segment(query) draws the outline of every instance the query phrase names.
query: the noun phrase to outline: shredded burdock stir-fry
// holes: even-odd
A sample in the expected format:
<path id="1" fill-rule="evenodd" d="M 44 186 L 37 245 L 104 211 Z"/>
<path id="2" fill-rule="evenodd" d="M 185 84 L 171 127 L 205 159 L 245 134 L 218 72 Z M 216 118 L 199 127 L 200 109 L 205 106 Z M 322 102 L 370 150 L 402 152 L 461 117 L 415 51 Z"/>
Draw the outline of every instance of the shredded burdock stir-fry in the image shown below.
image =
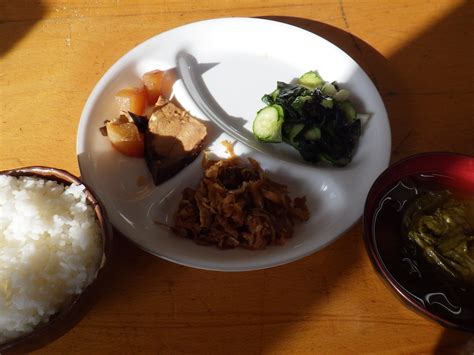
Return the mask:
<path id="1" fill-rule="evenodd" d="M 221 249 L 240 247 L 251 249 L 262 249 L 271 244 L 282 245 L 292 236 L 295 221 L 305 221 L 310 219 L 305 197 L 291 199 L 288 195 L 288 187 L 268 178 L 257 161 L 249 158 L 248 163 L 237 157 L 233 153 L 230 146 L 226 143 L 227 148 L 231 154 L 231 158 L 223 160 L 203 160 L 204 176 L 196 189 L 186 188 L 182 194 L 182 199 L 175 217 L 175 224 L 172 230 L 180 236 L 194 240 L 197 244 L 214 245 Z"/>

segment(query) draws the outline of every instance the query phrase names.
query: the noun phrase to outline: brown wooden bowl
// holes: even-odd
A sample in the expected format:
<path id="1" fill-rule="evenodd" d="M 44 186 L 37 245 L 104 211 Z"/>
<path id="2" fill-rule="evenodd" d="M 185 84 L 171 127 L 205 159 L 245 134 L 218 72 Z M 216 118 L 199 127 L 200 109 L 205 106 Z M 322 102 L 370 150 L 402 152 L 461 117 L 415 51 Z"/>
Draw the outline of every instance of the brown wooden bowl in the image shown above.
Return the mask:
<path id="1" fill-rule="evenodd" d="M 103 251 L 101 263 L 95 280 L 83 290 L 81 294 L 77 295 L 69 305 L 65 307 L 50 319 L 47 323 L 41 324 L 30 333 L 0 345 L 0 353 L 3 354 L 12 352 L 19 353 L 17 352 L 25 353 L 42 347 L 63 335 L 69 330 L 77 324 L 92 306 L 99 293 L 104 275 L 106 275 L 112 254 L 112 229 L 107 217 L 105 210 L 89 188 L 86 186 L 85 190 L 87 202 L 92 206 L 95 212 L 101 231 Z M 0 171 L 0 175 L 8 175 L 17 177 L 24 176 L 31 176 L 43 179 L 56 181 L 65 185 L 77 184 L 78 185 L 84 185 L 78 178 L 63 170 L 48 167 L 38 166 L 27 167 L 3 171 Z"/>

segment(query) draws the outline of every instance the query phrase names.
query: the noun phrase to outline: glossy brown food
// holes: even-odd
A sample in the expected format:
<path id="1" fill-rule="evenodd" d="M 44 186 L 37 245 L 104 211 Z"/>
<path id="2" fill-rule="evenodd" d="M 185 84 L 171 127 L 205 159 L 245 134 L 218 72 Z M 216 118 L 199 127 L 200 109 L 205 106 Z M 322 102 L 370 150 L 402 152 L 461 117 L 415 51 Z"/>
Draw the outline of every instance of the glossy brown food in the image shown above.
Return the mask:
<path id="1" fill-rule="evenodd" d="M 115 94 L 115 98 L 119 106 L 120 111 L 127 112 L 131 112 L 138 115 L 142 115 L 146 107 L 147 101 L 147 92 L 145 87 L 137 88 L 130 87 L 121 90 Z"/>
<path id="2" fill-rule="evenodd" d="M 211 161 L 204 163 L 205 173 L 197 189 L 187 188 L 183 191 L 182 198 L 175 219 L 174 231 L 180 236 L 194 240 L 197 244 L 216 245 L 219 249 L 241 247 L 249 249 L 263 249 L 272 244 L 281 245 L 293 236 L 294 222 L 308 220 L 310 215 L 306 203 L 305 197 L 291 199 L 288 195 L 288 187 L 268 178 L 255 160 L 249 158 L 249 164 L 236 157 L 230 159 L 217 161 Z"/>
<path id="3" fill-rule="evenodd" d="M 163 98 L 159 98 L 154 110 L 149 119 L 148 124 L 148 129 L 145 136 L 145 156 L 149 170 L 152 174 L 155 184 L 159 184 L 173 176 L 196 158 L 202 148 L 203 142 L 207 134 L 207 129 L 205 125 L 185 111 L 179 108 L 174 104 Z"/>
<path id="4" fill-rule="evenodd" d="M 114 147 L 116 149 L 123 154 L 133 157 L 144 157 L 144 139 L 143 134 L 140 133 L 136 125 L 132 122 L 117 123 L 113 122 L 106 122 L 106 131 L 111 143 Z"/>
<path id="5" fill-rule="evenodd" d="M 152 70 L 154 71 L 147 72 L 143 75 L 142 80 L 146 88 L 147 92 L 148 105 L 154 105 L 160 96 L 162 92 L 162 83 L 163 77 L 166 72 L 159 70 Z"/>

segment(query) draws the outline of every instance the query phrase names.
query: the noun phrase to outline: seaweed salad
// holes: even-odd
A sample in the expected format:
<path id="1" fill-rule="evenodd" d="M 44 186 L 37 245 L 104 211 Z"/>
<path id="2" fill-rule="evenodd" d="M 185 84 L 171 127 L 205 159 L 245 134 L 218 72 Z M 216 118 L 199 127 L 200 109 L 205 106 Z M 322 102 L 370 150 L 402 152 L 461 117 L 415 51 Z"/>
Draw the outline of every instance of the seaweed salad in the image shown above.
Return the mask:
<path id="1" fill-rule="evenodd" d="M 349 99 L 350 91 L 340 88 L 336 82 L 325 82 L 316 71 L 310 71 L 301 76 L 296 83 L 277 82 L 277 88 L 271 93 L 263 96 L 262 100 L 267 106 L 258 111 L 253 124 L 253 133 L 258 140 L 268 143 L 278 143 L 283 141 L 297 149 L 304 160 L 310 162 L 342 167 L 350 163 L 360 136 L 363 123 L 368 119 L 369 115 L 357 113 Z"/>

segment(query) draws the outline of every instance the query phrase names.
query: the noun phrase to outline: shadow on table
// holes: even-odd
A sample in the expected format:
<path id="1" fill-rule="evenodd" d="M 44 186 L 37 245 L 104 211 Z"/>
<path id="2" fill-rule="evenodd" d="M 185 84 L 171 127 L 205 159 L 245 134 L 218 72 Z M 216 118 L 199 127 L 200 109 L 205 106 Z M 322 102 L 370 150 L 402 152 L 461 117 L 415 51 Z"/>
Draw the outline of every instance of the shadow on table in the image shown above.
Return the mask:
<path id="1" fill-rule="evenodd" d="M 450 329 L 445 329 L 438 341 L 434 354 L 437 355 L 454 354 L 463 355 L 474 354 L 474 335 L 469 333 Z"/>
<path id="2" fill-rule="evenodd" d="M 294 322 L 304 321 L 308 316 L 308 310 L 328 302 L 351 271 L 357 270 L 364 247 L 356 241 L 362 229 L 359 223 L 348 231 L 349 241 L 339 240 L 320 253 L 291 264 L 268 270 L 240 273 L 227 273 L 196 270 L 170 263 L 145 253 L 137 248 L 122 235 L 115 230 L 115 257 L 110 275 L 104 282 L 104 292 L 90 314 L 88 324 L 81 334 L 79 348 L 84 349 L 84 342 L 97 351 L 107 351 L 119 348 L 126 352 L 139 350 L 140 346 L 162 353 L 184 353 L 206 351 L 221 353 L 226 348 L 231 354 L 233 349 L 239 349 L 246 353 L 256 353 L 268 348 L 284 335 L 285 329 Z M 50 351 L 60 351 L 62 346 L 60 340 L 50 345 Z M 115 344 L 105 344 L 99 339 L 115 339 Z M 153 289 L 147 286 L 151 279 L 154 285 Z M 68 337 L 68 343 L 74 343 L 74 337 Z M 81 332 L 80 325 L 75 330 Z"/>
<path id="3" fill-rule="evenodd" d="M 30 31 L 34 26 L 44 15 L 46 11 L 46 5 L 41 1 L 11 1 L 5 0 L 0 6 L 0 22 L 2 26 L 2 32 L 0 36 L 0 56 L 4 55 Z M 17 15 L 21 13 L 21 17 Z"/>
<path id="4" fill-rule="evenodd" d="M 307 30 L 327 39 L 342 49 L 358 62 L 374 82 L 380 92 L 386 106 L 392 130 L 392 162 L 412 154 L 428 150 L 452 151 L 474 155 L 472 115 L 472 103 L 465 99 L 464 93 L 473 93 L 472 73 L 462 73 L 456 68 L 470 68 L 474 59 L 474 52 L 468 43 L 472 43 L 472 35 L 469 31 L 469 23 L 473 10 L 472 5 L 466 2 L 405 45 L 386 58 L 365 42 L 353 35 L 331 26 L 307 19 L 287 17 L 265 17 L 265 18 L 284 22 Z M 471 335 L 454 331 L 446 330 L 441 337 L 436 352 L 441 353 L 445 350 L 456 351 L 469 341 Z M 298 306 L 303 310 L 307 307 L 316 308 L 323 300 L 316 296 L 311 304 Z M 276 341 L 283 334 L 277 333 L 263 345 L 264 349 L 273 346 L 272 341 Z M 315 261 L 325 258 L 327 251 L 323 250 L 311 257 Z M 347 237 L 338 243 L 341 248 L 351 241 Z M 432 114 L 429 118 L 423 113 L 423 107 L 427 107 Z M 329 258 L 322 267 L 325 270 L 331 266 Z M 441 82 L 434 77 L 442 71 Z M 453 35 L 459 36 L 456 41 L 452 40 Z M 467 43 L 461 48 L 458 43 Z M 439 110 L 432 110 L 434 104 Z M 340 277 L 337 273 L 334 282 Z M 446 120 L 451 121 L 448 126 Z"/>
<path id="5" fill-rule="evenodd" d="M 474 155 L 472 115 L 471 103 L 467 100 L 465 95 L 473 92 L 472 73 L 462 72 L 456 68 L 470 68 L 474 59 L 474 50 L 467 43 L 472 42 L 472 33 L 468 32 L 472 24 L 468 21 L 474 15 L 472 3 L 467 2 L 454 10 L 451 14 L 421 33 L 414 39 L 389 56 L 385 57 L 367 43 L 350 33 L 326 24 L 306 19 L 290 17 L 270 16 L 262 18 L 284 22 L 310 31 L 328 40 L 345 51 L 365 70 L 380 92 L 388 113 L 392 134 L 392 163 L 409 155 L 425 151 L 451 151 Z M 431 117 L 426 117 L 423 107 L 427 107 Z M 452 126 L 452 133 L 447 129 Z M 459 43 L 467 44 L 461 47 Z M 435 105 L 438 110 L 432 110 Z M 451 124 L 446 124 L 447 119 Z"/>

